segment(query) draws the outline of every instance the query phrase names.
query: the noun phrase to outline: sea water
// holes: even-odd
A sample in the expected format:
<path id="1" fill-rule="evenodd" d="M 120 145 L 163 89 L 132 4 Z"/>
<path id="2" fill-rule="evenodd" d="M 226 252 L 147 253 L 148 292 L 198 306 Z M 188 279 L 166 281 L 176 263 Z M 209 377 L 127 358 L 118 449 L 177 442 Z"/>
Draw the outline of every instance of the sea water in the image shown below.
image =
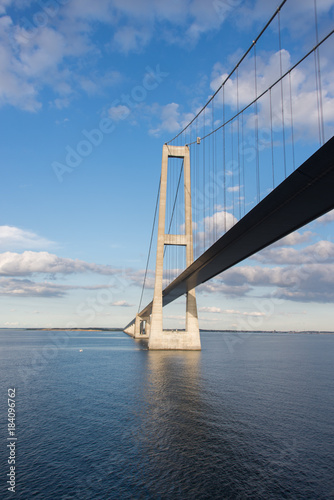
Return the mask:
<path id="1" fill-rule="evenodd" d="M 329 499 L 334 498 L 334 335 L 326 334 L 207 332 L 201 334 L 202 352 L 148 351 L 146 341 L 136 341 L 121 332 L 63 332 L 0 330 L 0 420 L 0 498 L 39 499 Z M 8 389 L 15 389 L 15 442 L 10 440 L 8 421 Z M 15 443 L 15 493 L 8 491 L 10 475 L 10 442 Z"/>

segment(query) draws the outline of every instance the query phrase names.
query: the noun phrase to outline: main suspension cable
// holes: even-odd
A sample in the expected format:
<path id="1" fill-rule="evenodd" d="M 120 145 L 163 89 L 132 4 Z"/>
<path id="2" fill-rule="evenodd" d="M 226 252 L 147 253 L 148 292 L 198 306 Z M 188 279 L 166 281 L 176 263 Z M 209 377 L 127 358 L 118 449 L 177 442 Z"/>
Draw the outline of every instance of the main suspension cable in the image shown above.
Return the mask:
<path id="1" fill-rule="evenodd" d="M 234 120 L 248 109 L 255 104 L 255 101 L 259 101 L 263 96 L 269 92 L 283 79 L 297 67 L 314 52 L 326 41 L 334 34 L 334 30 L 332 30 L 317 44 L 305 55 L 287 71 L 272 84 L 264 91 L 260 94 L 258 96 L 256 100 L 255 99 L 251 102 L 225 122 L 223 123 L 214 130 L 210 131 L 209 133 L 199 139 L 202 141 L 222 128 L 224 129 L 227 124 Z M 193 142 L 187 145 L 189 146 L 195 143 L 197 141 L 193 141 Z"/>
<path id="2" fill-rule="evenodd" d="M 185 130 L 196 120 L 215 97 L 219 92 L 225 85 L 227 81 L 231 78 L 234 73 L 239 66 L 247 56 L 254 46 L 264 33 L 280 11 L 282 7 L 283 7 L 287 0 L 283 0 L 269 20 L 261 31 L 241 58 L 230 73 L 207 102 L 202 108 L 194 117 L 176 136 L 165 144 L 170 144 L 186 131 Z"/>

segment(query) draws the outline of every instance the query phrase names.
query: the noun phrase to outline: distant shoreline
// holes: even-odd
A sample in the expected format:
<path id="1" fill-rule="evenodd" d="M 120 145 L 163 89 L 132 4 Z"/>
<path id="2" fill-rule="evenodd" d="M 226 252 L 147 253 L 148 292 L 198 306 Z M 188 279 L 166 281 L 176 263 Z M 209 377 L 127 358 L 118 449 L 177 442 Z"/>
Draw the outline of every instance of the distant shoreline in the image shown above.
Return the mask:
<path id="1" fill-rule="evenodd" d="M 302 334 L 334 334 L 334 331 L 328 331 L 318 330 L 320 331 L 308 330 L 299 331 L 293 330 L 288 331 L 286 330 L 236 330 L 226 329 L 222 330 L 210 329 L 200 329 L 200 333 L 204 334 L 208 332 L 221 333 L 247 334 L 249 333 L 253 334 L 260 333 L 269 333 Z M 58 327 L 52 328 L 43 328 L 22 328 L 22 330 L 29 331 L 67 331 L 80 332 L 78 331 L 87 332 L 112 332 L 119 331 L 123 332 L 123 328 L 117 328 L 113 327 L 109 328 L 100 327 L 76 328 L 62 328 Z M 0 328 L 0 329 L 11 330 L 21 329 L 19 328 Z M 181 333 L 182 329 L 179 330 Z"/>
<path id="2" fill-rule="evenodd" d="M 200 329 L 200 332 L 204 333 L 207 332 L 228 333 L 271 333 L 275 334 L 276 333 L 297 334 L 334 334 L 334 331 L 324 331 L 322 330 L 318 331 L 306 330 L 302 331 L 292 330 L 286 331 L 288 330 L 254 330 L 250 331 L 246 330 L 212 330 Z"/>
<path id="3" fill-rule="evenodd" d="M 121 328 L 104 328 L 90 327 L 88 328 L 24 328 L 24 330 L 29 331 L 33 330 L 36 331 L 88 331 L 92 332 L 109 331 L 123 331 L 123 329 Z"/>

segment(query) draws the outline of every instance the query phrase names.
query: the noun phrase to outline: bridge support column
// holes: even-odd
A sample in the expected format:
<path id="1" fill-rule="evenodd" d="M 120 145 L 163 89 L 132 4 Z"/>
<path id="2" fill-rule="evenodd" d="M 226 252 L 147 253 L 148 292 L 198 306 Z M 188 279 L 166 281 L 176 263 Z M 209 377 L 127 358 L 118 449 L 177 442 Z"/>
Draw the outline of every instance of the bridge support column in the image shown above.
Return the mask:
<path id="1" fill-rule="evenodd" d="M 132 337 L 134 337 L 135 333 L 135 324 L 134 322 L 130 324 L 124 329 L 124 331 L 125 333 Z"/>
<path id="2" fill-rule="evenodd" d="M 186 145 L 182 147 L 176 146 L 163 145 L 160 192 L 158 236 L 156 264 L 155 283 L 150 329 L 149 341 L 148 345 L 149 349 L 161 350 L 167 349 L 180 350 L 200 350 L 201 348 L 196 300 L 195 289 L 188 290 L 186 294 L 187 298 L 186 303 L 186 326 L 185 331 L 169 331 L 163 330 L 163 265 L 165 245 L 180 245 L 186 247 L 186 262 L 187 268 L 193 261 L 193 243 L 192 220 L 191 197 L 190 164 L 190 158 L 189 149 Z M 181 158 L 184 162 L 183 166 L 184 178 L 185 222 L 185 234 L 172 235 L 165 232 L 167 181 L 168 159 L 172 157 Z"/>
<path id="3" fill-rule="evenodd" d="M 135 321 L 134 336 L 135 339 L 148 339 L 149 337 L 150 327 L 149 329 L 150 323 L 150 317 L 140 317 L 137 313 Z"/>
<path id="4" fill-rule="evenodd" d="M 145 332 L 146 338 L 149 338 L 150 334 L 151 324 L 151 316 L 149 316 L 145 318 Z"/>

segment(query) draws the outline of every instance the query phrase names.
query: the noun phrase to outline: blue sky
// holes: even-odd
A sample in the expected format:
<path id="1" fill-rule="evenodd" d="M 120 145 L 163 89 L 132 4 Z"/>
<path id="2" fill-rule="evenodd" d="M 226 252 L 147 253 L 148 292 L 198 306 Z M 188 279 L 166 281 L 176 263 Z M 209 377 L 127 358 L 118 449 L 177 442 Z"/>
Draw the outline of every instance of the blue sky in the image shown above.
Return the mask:
<path id="1" fill-rule="evenodd" d="M 277 7 L 278 2 L 260 0 L 182 1 L 138 0 L 0 0 L 0 97 L 1 167 L 0 274 L 0 327 L 18 327 L 125 326 L 134 316 L 138 307 L 146 261 L 160 171 L 162 145 L 176 134 L 197 112 L 248 47 Z M 333 330 L 334 246 L 333 242 L 334 214 L 330 213 L 203 286 L 197 293 L 201 328 L 244 329 Z M 282 46 L 285 65 L 293 64 L 314 42 L 314 1 L 289 0 L 282 14 Z M 295 130 L 302 140 L 296 154 L 301 159 L 318 139 L 305 66 L 298 74 L 300 78 Z M 333 135 L 334 113 L 334 92 L 333 41 L 332 37 L 321 49 L 325 134 L 327 139 Z M 265 81 L 279 51 L 273 27 L 264 40 L 259 54 Z M 317 0 L 320 37 L 333 29 L 334 0 Z M 185 306 L 182 302 L 166 309 L 166 325 L 180 327 Z M 241 91 L 247 96 L 247 72 L 240 74 Z M 148 285 L 153 283 L 154 257 L 150 266 Z M 144 298 L 151 301 L 153 290 L 149 287 Z M 305 113 L 313 118 L 306 121 Z"/>

